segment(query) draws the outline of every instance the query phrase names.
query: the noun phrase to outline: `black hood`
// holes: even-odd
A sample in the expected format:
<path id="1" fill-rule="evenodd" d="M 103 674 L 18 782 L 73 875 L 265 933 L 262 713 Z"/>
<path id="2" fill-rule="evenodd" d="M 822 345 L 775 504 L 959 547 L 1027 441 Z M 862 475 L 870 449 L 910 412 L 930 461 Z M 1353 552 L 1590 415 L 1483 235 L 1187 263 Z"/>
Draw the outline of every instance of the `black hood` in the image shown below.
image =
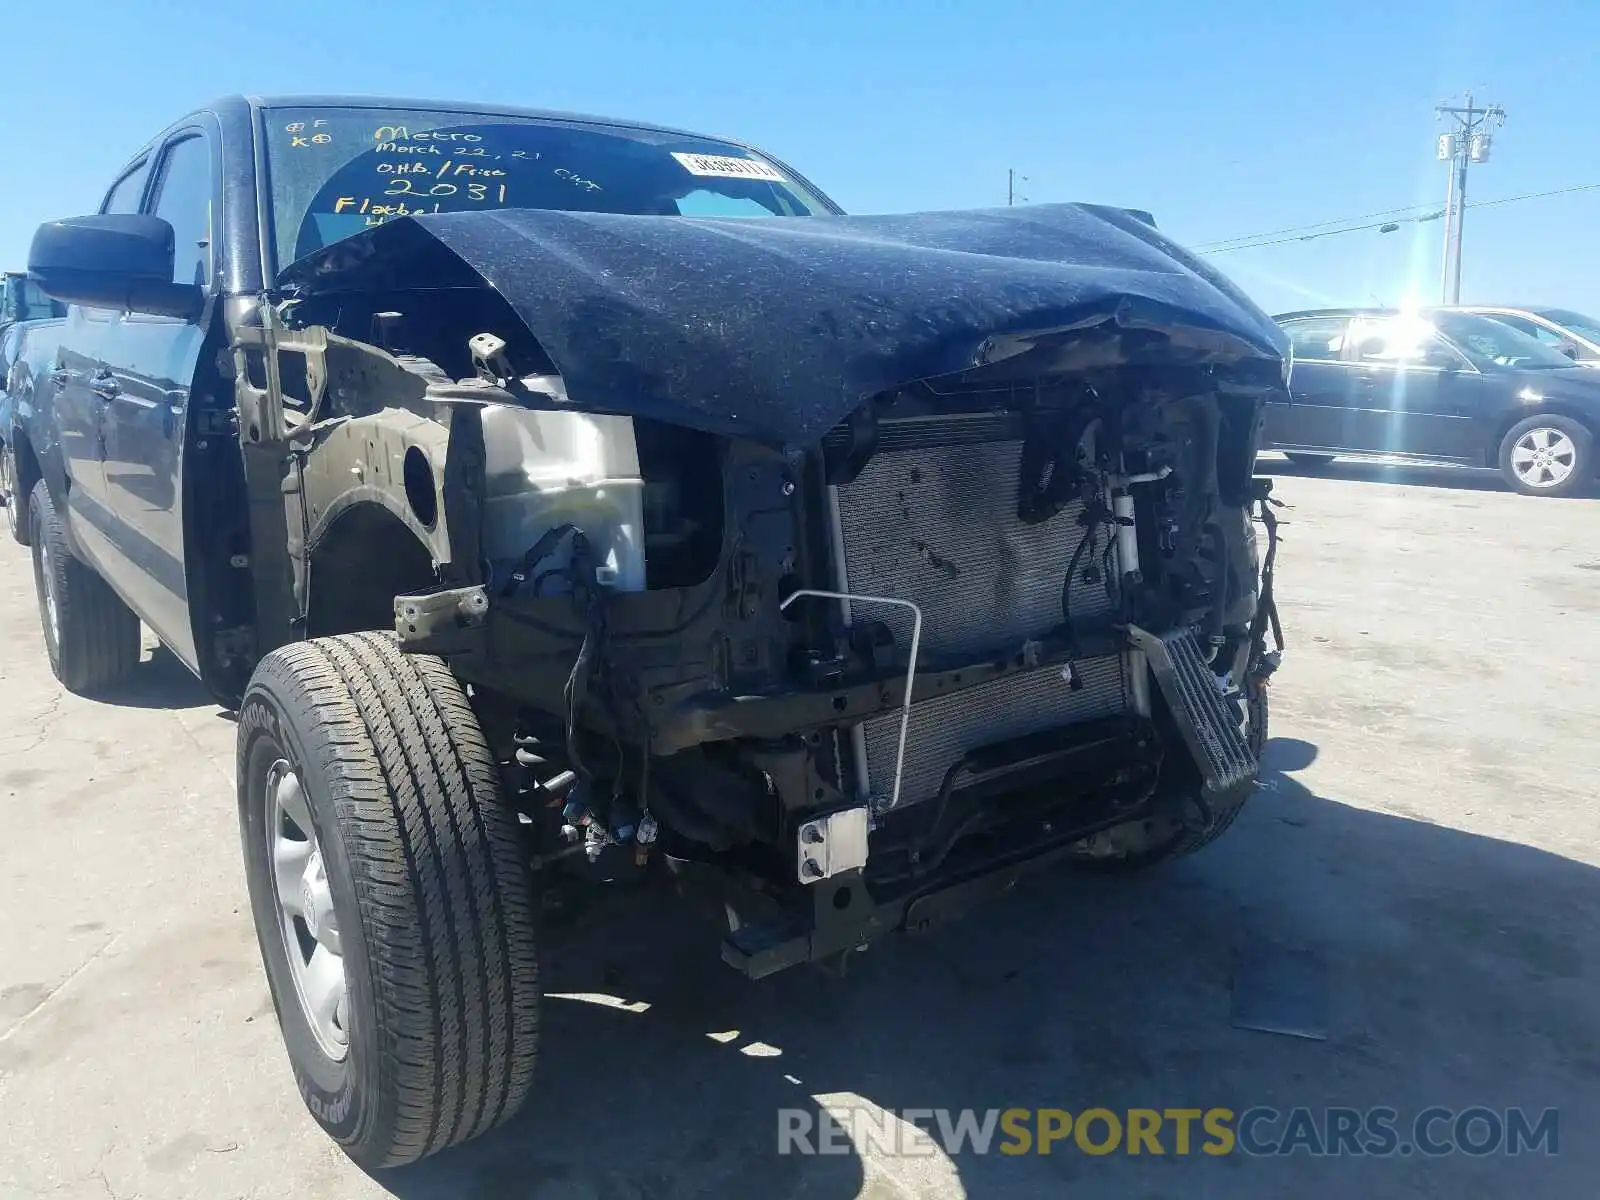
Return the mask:
<path id="1" fill-rule="evenodd" d="M 391 221 L 304 258 L 286 270 L 279 283 L 307 292 L 490 285 L 502 293 L 559 369 L 574 404 L 784 444 L 810 445 L 871 396 L 923 379 L 969 370 L 1028 350 L 1045 338 L 1109 322 L 1125 330 L 1159 330 L 1198 362 L 1281 361 L 1287 343 L 1279 328 L 1229 281 L 1125 209 L 1069 205 L 900 215 L 746 219 L 627 216 L 525 209 L 442 214 Z"/>

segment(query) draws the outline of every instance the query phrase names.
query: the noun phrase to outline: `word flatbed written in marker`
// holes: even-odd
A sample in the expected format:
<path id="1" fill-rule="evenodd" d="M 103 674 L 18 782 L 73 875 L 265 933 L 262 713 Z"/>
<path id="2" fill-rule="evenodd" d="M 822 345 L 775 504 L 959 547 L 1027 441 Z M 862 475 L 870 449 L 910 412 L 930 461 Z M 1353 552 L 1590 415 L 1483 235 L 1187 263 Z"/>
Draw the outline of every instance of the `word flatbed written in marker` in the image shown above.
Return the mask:
<path id="1" fill-rule="evenodd" d="M 366 216 L 368 225 L 378 225 L 388 218 L 425 215 L 442 211 L 440 204 L 435 203 L 431 206 L 411 206 L 402 201 L 392 204 L 377 202 L 370 198 L 342 196 L 336 200 L 334 210 L 338 214 L 349 213 Z"/>

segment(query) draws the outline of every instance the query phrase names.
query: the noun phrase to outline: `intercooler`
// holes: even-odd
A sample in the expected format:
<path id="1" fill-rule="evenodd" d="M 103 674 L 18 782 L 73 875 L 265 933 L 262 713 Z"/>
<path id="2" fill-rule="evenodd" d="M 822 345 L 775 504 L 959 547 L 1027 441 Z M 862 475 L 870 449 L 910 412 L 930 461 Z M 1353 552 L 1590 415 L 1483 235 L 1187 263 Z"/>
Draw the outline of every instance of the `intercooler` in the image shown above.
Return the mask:
<path id="1" fill-rule="evenodd" d="M 1087 531 L 1077 522 L 1081 506 L 1075 503 L 1041 524 L 1026 525 L 1017 518 L 1022 442 L 944 438 L 931 422 L 915 436 L 880 439 L 880 448 L 855 480 L 835 489 L 835 539 L 839 591 L 909 600 L 922 610 L 921 662 L 955 658 L 978 662 L 1025 652 L 1025 643 L 1062 627 L 1062 588 L 1070 563 Z M 911 709 L 899 806 L 934 798 L 950 766 L 978 747 L 1128 710 L 1131 692 L 1123 658 L 1115 655 L 1075 663 L 1081 686 L 1073 689 L 1058 663 L 917 703 Z M 893 791 L 902 714 L 897 710 L 865 721 L 853 737 L 866 766 L 857 778 L 881 813 Z M 1118 569 L 1106 551 L 1111 532 L 1103 527 L 1079 558 L 1068 601 L 1073 619 L 1105 617 L 1113 603 L 1104 579 Z M 894 632 L 897 647 L 910 647 L 913 618 L 903 607 L 853 603 L 850 619 L 880 621 Z"/>

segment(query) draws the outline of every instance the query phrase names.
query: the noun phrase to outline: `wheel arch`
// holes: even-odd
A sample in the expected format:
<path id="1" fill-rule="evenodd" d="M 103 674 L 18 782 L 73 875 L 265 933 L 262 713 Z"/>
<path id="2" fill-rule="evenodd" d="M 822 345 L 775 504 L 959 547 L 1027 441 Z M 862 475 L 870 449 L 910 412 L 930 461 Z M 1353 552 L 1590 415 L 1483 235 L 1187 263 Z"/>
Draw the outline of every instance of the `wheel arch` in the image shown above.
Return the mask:
<path id="1" fill-rule="evenodd" d="M 402 409 L 387 408 L 364 417 L 342 420 L 322 431 L 305 465 L 303 475 L 305 591 L 306 637 L 393 628 L 395 595 L 429 588 L 438 581 L 440 564 L 453 559 L 451 534 L 444 512 L 442 475 L 450 441 L 445 425 Z M 298 522 L 290 515 L 291 543 Z"/>
<path id="2" fill-rule="evenodd" d="M 358 489 L 346 494 L 326 512 L 309 541 L 306 637 L 312 638 L 393 627 L 394 596 L 432 586 L 437 578 L 435 559 L 425 531 L 417 527 L 415 517 L 390 494 L 376 489 Z"/>
<path id="3" fill-rule="evenodd" d="M 18 518 L 26 522 L 27 508 L 33 487 L 44 476 L 38 456 L 24 426 L 15 426 L 5 431 L 4 444 L 11 449 L 17 477 L 13 482 L 15 493 L 11 500 L 19 505 Z"/>
<path id="4" fill-rule="evenodd" d="M 1580 406 L 1558 398 L 1552 398 L 1506 413 L 1497 424 L 1491 442 L 1484 448 L 1485 464 L 1493 469 L 1498 467 L 1501 446 L 1506 436 L 1513 427 L 1529 418 L 1545 415 L 1555 415 L 1574 421 L 1585 428 L 1596 442 L 1600 444 L 1600 415 L 1586 411 Z"/>

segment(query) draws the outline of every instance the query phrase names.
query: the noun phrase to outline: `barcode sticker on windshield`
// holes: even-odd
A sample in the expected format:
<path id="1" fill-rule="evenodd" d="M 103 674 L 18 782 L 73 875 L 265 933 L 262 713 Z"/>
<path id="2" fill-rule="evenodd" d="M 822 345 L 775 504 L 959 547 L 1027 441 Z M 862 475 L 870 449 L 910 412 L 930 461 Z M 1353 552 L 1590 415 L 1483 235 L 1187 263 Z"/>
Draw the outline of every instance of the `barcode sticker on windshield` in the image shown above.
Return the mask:
<path id="1" fill-rule="evenodd" d="M 674 152 L 672 156 L 690 173 L 702 177 L 746 178 L 783 183 L 787 180 L 776 168 L 765 162 L 740 157 Z"/>

